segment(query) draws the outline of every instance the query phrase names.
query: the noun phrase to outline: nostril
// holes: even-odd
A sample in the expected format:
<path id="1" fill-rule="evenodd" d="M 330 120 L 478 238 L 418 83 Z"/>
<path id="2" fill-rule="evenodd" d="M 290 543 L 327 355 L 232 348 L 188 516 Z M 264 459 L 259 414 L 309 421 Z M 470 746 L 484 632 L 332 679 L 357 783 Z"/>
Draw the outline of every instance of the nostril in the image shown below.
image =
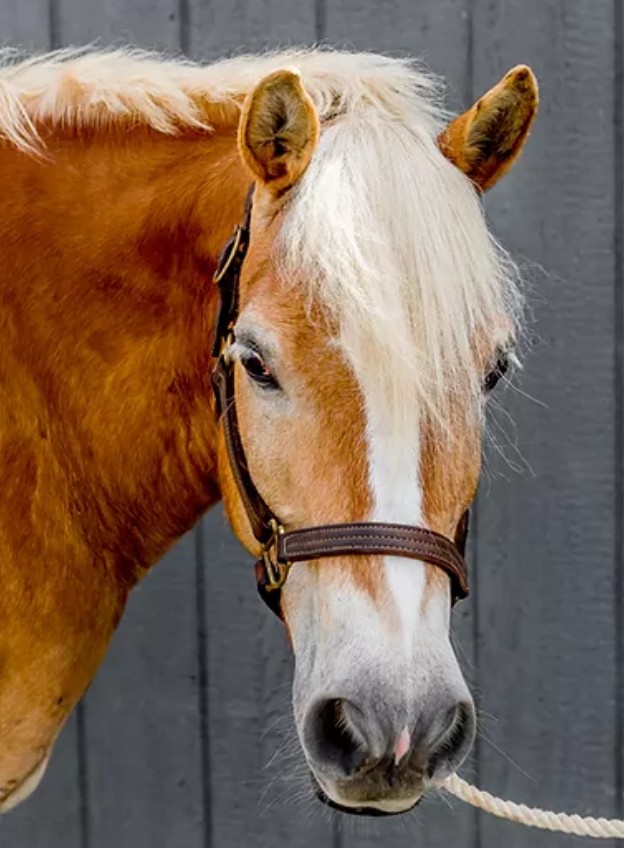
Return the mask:
<path id="1" fill-rule="evenodd" d="M 456 770 L 467 756 L 472 746 L 475 735 L 475 717 L 474 708 L 471 702 L 460 702 L 446 713 L 444 727 L 431 746 L 431 752 L 427 771 L 429 777 L 442 780 Z"/>
<path id="2" fill-rule="evenodd" d="M 361 769 L 367 759 L 367 742 L 358 727 L 359 709 L 349 701 L 339 698 L 321 700 L 311 707 L 306 717 L 304 727 L 304 743 L 308 756 L 322 771 L 327 777 L 338 779 L 351 776 Z"/>

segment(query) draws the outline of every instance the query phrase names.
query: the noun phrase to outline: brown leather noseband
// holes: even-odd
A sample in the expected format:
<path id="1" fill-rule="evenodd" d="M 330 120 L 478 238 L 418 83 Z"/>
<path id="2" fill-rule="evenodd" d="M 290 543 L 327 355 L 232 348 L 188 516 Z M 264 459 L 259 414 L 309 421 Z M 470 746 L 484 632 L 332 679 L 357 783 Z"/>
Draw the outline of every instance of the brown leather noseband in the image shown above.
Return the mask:
<path id="1" fill-rule="evenodd" d="M 234 233 L 223 250 L 213 278 L 220 290 L 220 306 L 216 324 L 212 354 L 217 360 L 212 377 L 218 414 L 222 419 L 230 466 L 254 536 L 262 548 L 262 554 L 256 565 L 256 576 L 260 595 L 274 613 L 280 616 L 280 592 L 293 563 L 344 555 L 390 555 L 406 557 L 436 565 L 451 578 L 452 603 L 468 595 L 468 578 L 464 556 L 468 525 L 468 511 L 461 519 L 453 542 L 441 534 L 418 526 L 376 522 L 364 522 L 324 525 L 301 529 L 287 530 L 258 492 L 249 471 L 240 435 L 235 399 L 234 364 L 229 354 L 229 348 L 233 341 L 239 309 L 239 285 L 242 266 L 249 247 L 253 186 L 247 198 L 243 223 L 235 228 Z"/>

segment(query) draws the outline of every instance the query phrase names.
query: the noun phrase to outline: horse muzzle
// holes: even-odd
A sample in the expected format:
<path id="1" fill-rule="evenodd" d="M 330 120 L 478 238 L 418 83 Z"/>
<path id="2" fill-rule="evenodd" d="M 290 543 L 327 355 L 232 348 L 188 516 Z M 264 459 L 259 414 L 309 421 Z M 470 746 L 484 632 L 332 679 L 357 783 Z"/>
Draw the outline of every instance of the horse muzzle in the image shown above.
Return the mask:
<path id="1" fill-rule="evenodd" d="M 319 700 L 309 708 L 303 724 L 303 746 L 314 778 L 317 798 L 329 806 L 350 814 L 375 816 L 400 814 L 414 808 L 428 787 L 438 785 L 462 763 L 472 746 L 475 734 L 475 714 L 472 702 L 468 700 L 452 700 L 428 711 L 424 709 L 410 727 L 405 726 L 384 707 L 373 702 L 364 704 L 334 698 Z"/>

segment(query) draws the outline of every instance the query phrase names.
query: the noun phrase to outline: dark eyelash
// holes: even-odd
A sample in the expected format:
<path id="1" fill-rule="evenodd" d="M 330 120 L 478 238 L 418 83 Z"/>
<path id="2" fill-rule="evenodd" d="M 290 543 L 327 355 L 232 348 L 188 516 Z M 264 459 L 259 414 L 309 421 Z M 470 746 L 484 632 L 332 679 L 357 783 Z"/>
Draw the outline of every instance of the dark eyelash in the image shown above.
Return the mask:
<path id="1" fill-rule="evenodd" d="M 486 394 L 491 392 L 496 386 L 501 379 L 505 376 L 509 369 L 509 357 L 507 353 L 499 353 L 494 367 L 489 371 L 485 377 L 483 385 Z"/>
<path id="2" fill-rule="evenodd" d="M 249 350 L 243 352 L 240 356 L 240 361 L 242 366 L 251 380 L 258 385 L 264 388 L 272 389 L 276 389 L 280 388 L 277 381 L 267 366 L 259 352 L 250 346 Z"/>

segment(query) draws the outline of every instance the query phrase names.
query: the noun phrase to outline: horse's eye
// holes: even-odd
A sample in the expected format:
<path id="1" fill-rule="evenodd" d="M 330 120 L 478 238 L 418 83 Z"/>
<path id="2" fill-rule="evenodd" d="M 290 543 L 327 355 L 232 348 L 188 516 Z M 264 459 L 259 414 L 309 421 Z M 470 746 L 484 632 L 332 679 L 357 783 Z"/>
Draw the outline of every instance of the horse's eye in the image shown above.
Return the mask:
<path id="1" fill-rule="evenodd" d="M 509 359 L 507 354 L 503 353 L 499 353 L 493 368 L 488 372 L 484 380 L 484 389 L 485 393 L 491 392 L 495 387 L 501 378 L 507 373 L 509 366 Z"/>
<path id="2" fill-rule="evenodd" d="M 256 351 L 249 350 L 242 353 L 239 360 L 249 376 L 253 381 L 262 386 L 268 388 L 279 388 L 278 384 L 274 377 L 262 358 Z"/>

